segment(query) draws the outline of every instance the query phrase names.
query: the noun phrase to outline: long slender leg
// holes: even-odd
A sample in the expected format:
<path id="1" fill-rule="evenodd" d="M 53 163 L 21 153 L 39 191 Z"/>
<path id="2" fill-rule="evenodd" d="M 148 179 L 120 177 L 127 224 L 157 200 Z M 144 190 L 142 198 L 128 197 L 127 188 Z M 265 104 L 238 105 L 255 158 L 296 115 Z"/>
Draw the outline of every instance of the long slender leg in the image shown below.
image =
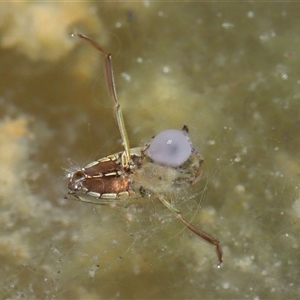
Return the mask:
<path id="1" fill-rule="evenodd" d="M 184 217 L 183 216 L 180 211 L 173 206 L 164 198 L 160 196 L 158 198 L 164 206 L 165 206 L 169 209 L 176 214 L 177 218 L 189 229 L 194 233 L 200 237 L 216 247 L 216 252 L 218 257 L 219 263 L 220 266 L 223 261 L 223 253 L 221 245 L 219 240 L 216 239 L 207 233 L 191 223 Z"/>
<path id="2" fill-rule="evenodd" d="M 126 160 L 125 164 L 128 165 L 131 159 L 129 142 L 122 113 L 120 105 L 118 101 L 117 96 L 115 85 L 113 70 L 111 54 L 104 51 L 100 45 L 95 41 L 87 36 L 77 33 L 79 34 L 72 34 L 72 36 L 77 36 L 87 41 L 97 49 L 104 55 L 105 71 L 107 81 L 107 85 L 110 96 L 114 103 L 115 107 L 115 111 L 118 125 L 122 140 L 125 150 L 126 156 Z"/>

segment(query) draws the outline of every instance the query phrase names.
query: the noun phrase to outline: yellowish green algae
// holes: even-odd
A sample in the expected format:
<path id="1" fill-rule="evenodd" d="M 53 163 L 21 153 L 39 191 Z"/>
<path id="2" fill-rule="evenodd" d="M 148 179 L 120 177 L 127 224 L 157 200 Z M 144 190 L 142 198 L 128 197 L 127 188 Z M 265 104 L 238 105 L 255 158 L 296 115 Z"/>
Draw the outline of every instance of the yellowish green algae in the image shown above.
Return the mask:
<path id="1" fill-rule="evenodd" d="M 0 297 L 6 299 L 26 298 L 30 299 L 169 298 L 209 298 L 278 299 L 299 297 L 299 234 L 300 202 L 298 186 L 299 180 L 299 130 L 300 60 L 298 40 L 299 5 L 295 3 L 157 3 L 146 1 L 137 3 L 0 3 L 0 10 L 0 185 Z M 218 269 L 214 248 L 192 235 L 159 203 L 150 202 L 144 205 L 116 208 L 88 205 L 64 198 L 67 191 L 66 172 L 83 166 L 93 160 L 121 150 L 120 139 L 102 74 L 102 57 L 97 51 L 81 40 L 69 37 L 75 31 L 94 37 L 108 51 L 112 52 L 118 93 L 132 147 L 143 145 L 155 134 L 166 128 L 179 128 L 188 124 L 194 145 L 205 158 L 204 179 L 185 192 L 185 199 L 174 199 L 187 218 L 221 240 L 224 252 L 224 265 Z"/>

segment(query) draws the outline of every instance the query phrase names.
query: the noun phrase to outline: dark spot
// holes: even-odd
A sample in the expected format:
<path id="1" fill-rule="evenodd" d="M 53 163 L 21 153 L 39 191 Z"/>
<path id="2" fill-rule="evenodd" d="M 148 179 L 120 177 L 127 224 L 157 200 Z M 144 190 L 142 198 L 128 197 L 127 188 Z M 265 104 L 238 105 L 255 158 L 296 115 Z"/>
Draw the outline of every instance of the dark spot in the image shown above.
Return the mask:
<path id="1" fill-rule="evenodd" d="M 134 22 L 136 18 L 136 14 L 134 10 L 129 10 L 126 12 L 126 16 L 128 23 L 130 23 Z"/>
<path id="2" fill-rule="evenodd" d="M 146 196 L 146 189 L 142 186 L 140 186 L 139 191 L 142 197 Z"/>

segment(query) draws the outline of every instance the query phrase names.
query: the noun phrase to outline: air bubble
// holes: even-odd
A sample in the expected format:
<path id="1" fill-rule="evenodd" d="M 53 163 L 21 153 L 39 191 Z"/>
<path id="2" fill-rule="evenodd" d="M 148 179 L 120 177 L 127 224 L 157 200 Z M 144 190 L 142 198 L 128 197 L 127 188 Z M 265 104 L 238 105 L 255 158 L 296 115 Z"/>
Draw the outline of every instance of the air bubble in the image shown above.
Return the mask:
<path id="1" fill-rule="evenodd" d="M 149 146 L 145 152 L 145 154 L 151 158 L 155 162 L 162 165 L 173 167 L 177 167 L 183 164 L 188 159 L 191 154 L 192 150 L 192 146 L 188 135 L 186 131 L 182 130 L 169 129 L 161 132 L 153 138 Z"/>

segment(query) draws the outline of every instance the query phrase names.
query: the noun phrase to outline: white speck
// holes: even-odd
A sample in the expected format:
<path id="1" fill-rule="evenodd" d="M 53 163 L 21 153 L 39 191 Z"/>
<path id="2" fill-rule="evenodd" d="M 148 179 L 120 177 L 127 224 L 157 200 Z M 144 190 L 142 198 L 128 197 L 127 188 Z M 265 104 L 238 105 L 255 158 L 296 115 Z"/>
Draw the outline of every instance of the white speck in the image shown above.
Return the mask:
<path id="1" fill-rule="evenodd" d="M 281 75 L 282 79 L 286 80 L 287 78 L 288 80 L 288 76 L 287 73 L 282 73 Z"/>
<path id="2" fill-rule="evenodd" d="M 122 23 L 120 22 L 116 22 L 115 26 L 116 28 L 120 28 L 122 25 Z"/>
<path id="3" fill-rule="evenodd" d="M 256 111 L 256 112 L 253 113 L 253 118 L 257 121 L 262 119 L 260 113 Z"/>
<path id="4" fill-rule="evenodd" d="M 144 0 L 143 2 L 146 7 L 149 7 L 150 5 L 150 1 L 148 0 Z"/>
<path id="5" fill-rule="evenodd" d="M 121 75 L 127 82 L 130 82 L 131 80 L 131 76 L 128 74 L 124 72 L 122 72 Z"/>
<path id="6" fill-rule="evenodd" d="M 209 145 L 215 145 L 216 143 L 216 141 L 214 140 L 208 140 L 207 143 Z"/>
<path id="7" fill-rule="evenodd" d="M 248 147 L 243 147 L 242 152 L 241 150 L 242 154 L 246 155 L 248 153 L 247 148 Z"/>
<path id="8" fill-rule="evenodd" d="M 228 289 L 230 286 L 231 285 L 227 282 L 224 282 L 226 283 L 222 283 L 224 284 L 222 285 L 224 289 Z"/>
<path id="9" fill-rule="evenodd" d="M 222 27 L 226 29 L 230 28 L 234 26 L 232 23 L 228 22 L 223 22 L 222 25 Z"/>
<path id="10" fill-rule="evenodd" d="M 248 19 L 249 18 L 253 18 L 254 16 L 254 12 L 252 11 L 248 11 L 247 14 Z"/>
<path id="11" fill-rule="evenodd" d="M 89 269 L 88 273 L 90 278 L 94 278 L 97 270 L 98 270 L 98 266 L 93 266 Z"/>
<path id="12" fill-rule="evenodd" d="M 268 275 L 268 272 L 265 270 L 263 270 L 261 274 L 264 276 Z"/>
<path id="13" fill-rule="evenodd" d="M 90 278 L 94 278 L 95 276 L 95 270 L 89 270 L 89 276 Z"/>
<path id="14" fill-rule="evenodd" d="M 163 17 L 164 16 L 164 12 L 160 11 L 158 12 L 158 16 Z"/>
<path id="15" fill-rule="evenodd" d="M 164 66 L 166 67 L 163 67 L 163 72 L 165 73 L 169 73 L 170 72 L 170 68 L 168 66 Z"/>
<path id="16" fill-rule="evenodd" d="M 245 187 L 242 185 L 236 185 L 235 190 L 237 192 L 241 192 L 239 193 L 245 192 Z"/>
<path id="17" fill-rule="evenodd" d="M 138 63 L 142 63 L 143 61 L 144 60 L 140 57 L 138 57 L 137 60 Z"/>
<path id="18" fill-rule="evenodd" d="M 113 238 L 111 242 L 113 242 L 111 243 L 117 245 L 118 243 L 118 241 L 114 239 Z"/>
<path id="19" fill-rule="evenodd" d="M 239 156 L 236 157 L 232 160 L 235 162 L 240 162 L 241 161 L 241 157 Z"/>
<path id="20" fill-rule="evenodd" d="M 280 267 L 282 263 L 283 262 L 279 261 L 275 263 L 274 266 L 276 267 Z"/>
<path id="21" fill-rule="evenodd" d="M 269 39 L 269 35 L 267 34 L 262 34 L 259 36 L 260 40 L 265 41 L 265 40 Z"/>

